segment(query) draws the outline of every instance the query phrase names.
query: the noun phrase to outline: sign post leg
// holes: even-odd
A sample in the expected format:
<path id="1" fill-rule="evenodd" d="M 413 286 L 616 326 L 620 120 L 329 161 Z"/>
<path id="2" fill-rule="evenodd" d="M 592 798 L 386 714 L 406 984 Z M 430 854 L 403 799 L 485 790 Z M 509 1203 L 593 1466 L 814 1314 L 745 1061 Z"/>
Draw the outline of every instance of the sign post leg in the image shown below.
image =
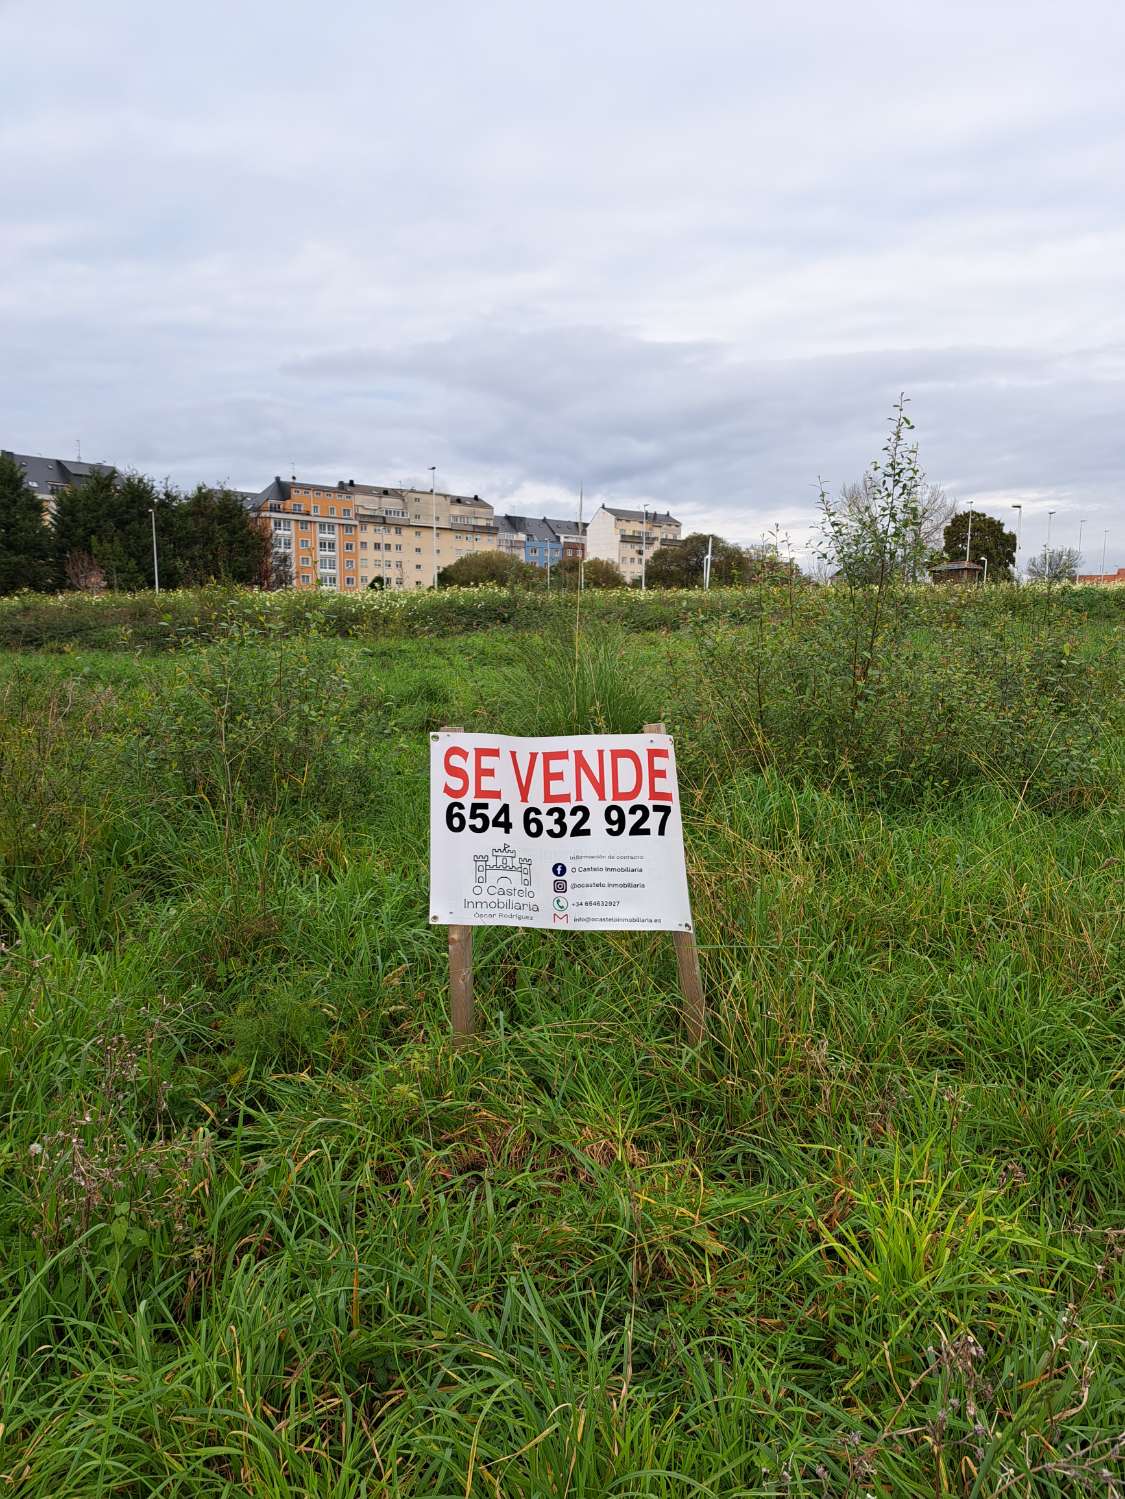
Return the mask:
<path id="1" fill-rule="evenodd" d="M 473 969 L 473 927 L 466 925 L 449 925 L 448 930 L 449 985 L 451 1017 L 454 1045 L 462 1044 L 476 1032 Z M 462 726 L 445 725 L 445 730 L 457 732 Z"/>
<path id="2" fill-rule="evenodd" d="M 706 1007 L 696 941 L 694 931 L 678 932 L 673 933 L 679 982 L 683 1001 L 683 1020 L 689 1042 L 695 1046 L 704 1040 L 706 1032 Z M 664 722 L 644 724 L 644 732 L 662 734 L 666 732 Z"/>
<path id="3" fill-rule="evenodd" d="M 473 971 L 473 927 L 465 925 L 449 925 L 448 932 L 449 974 L 451 1014 L 454 1043 L 461 1044 L 475 1033 L 475 1013 Z"/>
<path id="4" fill-rule="evenodd" d="M 697 948 L 694 932 L 674 932 L 673 936 L 680 986 L 683 999 L 683 1019 L 689 1042 L 695 1046 L 704 1040 L 706 1032 L 706 1008 Z"/>

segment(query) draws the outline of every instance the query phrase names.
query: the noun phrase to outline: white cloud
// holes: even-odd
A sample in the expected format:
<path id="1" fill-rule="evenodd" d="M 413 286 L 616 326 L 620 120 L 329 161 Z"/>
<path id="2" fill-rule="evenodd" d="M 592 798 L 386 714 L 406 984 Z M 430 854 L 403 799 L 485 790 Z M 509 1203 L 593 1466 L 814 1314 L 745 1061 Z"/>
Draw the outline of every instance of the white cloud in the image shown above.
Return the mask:
<path id="1" fill-rule="evenodd" d="M 957 2 L 908 12 L 878 0 L 844 9 L 821 0 L 788 13 L 721 0 L 691 9 L 662 0 L 547 8 L 506 1 L 296 7 L 203 0 L 187 9 L 126 0 L 0 4 L 0 49 L 10 59 L 0 111 L 0 297 L 2 445 L 110 457 L 188 482 L 222 475 L 252 486 L 295 464 L 331 476 L 407 478 L 437 462 L 446 482 L 517 504 L 577 493 L 656 501 L 748 540 L 775 522 L 807 528 L 819 471 L 835 486 L 877 453 L 892 400 L 907 388 L 927 470 L 966 500 L 1025 503 L 1024 545 L 1038 545 L 1046 510 L 1086 538 L 1115 527 L 1109 552 L 1125 564 L 1125 454 L 1118 433 L 1125 369 L 1125 158 L 1119 67 L 1125 10 L 1105 0 L 1062 11 L 1050 0 L 989 8 Z"/>

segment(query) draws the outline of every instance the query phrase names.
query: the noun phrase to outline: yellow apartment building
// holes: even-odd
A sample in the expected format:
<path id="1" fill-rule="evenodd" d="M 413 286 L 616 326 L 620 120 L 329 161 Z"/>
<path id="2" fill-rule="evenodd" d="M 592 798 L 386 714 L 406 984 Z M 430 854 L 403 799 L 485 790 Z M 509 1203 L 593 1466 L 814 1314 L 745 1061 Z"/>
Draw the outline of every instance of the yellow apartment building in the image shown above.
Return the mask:
<path id="1" fill-rule="evenodd" d="M 496 547 L 496 526 L 492 506 L 478 498 L 344 481 L 334 483 L 276 479 L 248 503 L 271 533 L 275 553 L 289 558 L 295 588 L 323 587 L 353 592 L 375 585 L 398 590 L 433 586 L 437 571 L 460 556 Z"/>

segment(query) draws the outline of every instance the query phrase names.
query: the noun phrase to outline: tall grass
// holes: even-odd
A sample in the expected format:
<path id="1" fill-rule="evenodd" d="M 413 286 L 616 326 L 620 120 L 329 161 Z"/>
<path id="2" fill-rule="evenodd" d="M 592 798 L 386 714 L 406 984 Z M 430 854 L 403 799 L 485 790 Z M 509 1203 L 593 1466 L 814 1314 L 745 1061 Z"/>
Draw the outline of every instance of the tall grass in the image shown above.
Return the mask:
<path id="1" fill-rule="evenodd" d="M 1 907 L 0 1481 L 25 1494 L 378 1495 L 1111 1494 L 1125 1486 L 1125 1148 L 1122 1124 L 1121 738 L 1103 693 L 1068 774 L 1079 794 L 1037 799 L 984 752 L 915 792 L 857 755 L 847 716 L 810 716 L 815 683 L 775 672 L 785 642 L 751 621 L 726 635 L 592 633 L 577 662 L 565 624 L 537 635 L 499 631 L 423 644 L 239 637 L 153 661 L 129 656 L 26 656 L 0 663 Z M 443 940 L 426 923 L 426 730 L 452 720 L 519 732 L 629 729 L 660 715 L 677 719 L 693 897 L 713 1023 L 702 1050 L 682 1047 L 671 945 L 659 937 L 481 930 L 476 947 L 482 1038 L 457 1052 L 448 1044 Z M 944 766 L 924 707 L 960 630 L 983 630 L 981 677 L 1034 682 L 1045 635 L 952 615 L 920 621 L 903 702 L 920 749 Z M 1055 694 L 1037 719 L 1008 718 L 1004 762 L 1079 709 Z M 1073 659 L 1106 663 L 1117 641 L 1090 625 L 1070 629 Z M 754 641 L 767 646 L 761 713 Z"/>

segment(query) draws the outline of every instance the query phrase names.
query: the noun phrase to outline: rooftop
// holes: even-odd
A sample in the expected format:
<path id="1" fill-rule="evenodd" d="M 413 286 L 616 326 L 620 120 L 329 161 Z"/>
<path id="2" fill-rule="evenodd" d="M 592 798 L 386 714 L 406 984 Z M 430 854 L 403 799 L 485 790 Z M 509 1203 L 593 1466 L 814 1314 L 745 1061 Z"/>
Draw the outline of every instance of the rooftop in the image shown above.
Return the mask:
<path id="1" fill-rule="evenodd" d="M 648 523 L 657 524 L 680 524 L 669 512 L 662 513 L 651 510 L 634 510 L 603 506 L 606 512 L 617 519 L 642 524 Z"/>

